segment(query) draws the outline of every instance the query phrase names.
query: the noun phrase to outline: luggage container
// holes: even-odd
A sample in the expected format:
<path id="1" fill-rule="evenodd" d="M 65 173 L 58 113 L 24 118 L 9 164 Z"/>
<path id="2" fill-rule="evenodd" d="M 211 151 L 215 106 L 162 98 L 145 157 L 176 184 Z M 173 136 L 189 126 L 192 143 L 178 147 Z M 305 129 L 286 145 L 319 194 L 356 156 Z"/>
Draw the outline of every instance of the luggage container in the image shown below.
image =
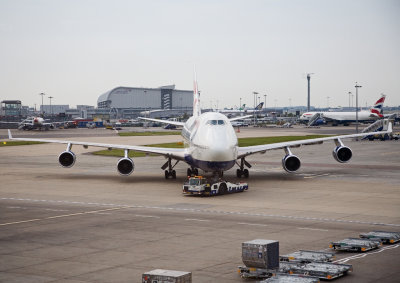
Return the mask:
<path id="1" fill-rule="evenodd" d="M 277 275 L 260 282 L 261 283 L 318 283 L 320 282 L 319 278 L 301 275 L 291 275 L 281 274 L 277 274 Z"/>
<path id="2" fill-rule="evenodd" d="M 364 238 L 374 240 L 379 240 L 383 242 L 381 243 L 388 244 L 392 244 L 400 241 L 400 232 L 395 232 L 377 231 L 371 231 L 373 232 L 363 233 L 359 234 L 360 238 Z"/>
<path id="3" fill-rule="evenodd" d="M 270 269 L 279 268 L 279 242 L 274 240 L 258 239 L 242 243 L 242 260 L 244 264 L 248 267 Z"/>
<path id="4" fill-rule="evenodd" d="M 300 250 L 293 253 L 281 256 L 280 257 L 280 261 L 293 262 L 301 262 L 305 263 L 314 262 L 332 262 L 335 257 L 334 253 L 327 252 L 313 251 L 304 250 Z"/>
<path id="5" fill-rule="evenodd" d="M 380 240 L 361 239 L 357 238 L 348 238 L 340 241 L 335 242 L 331 242 L 331 243 L 329 247 L 334 249 L 335 250 L 349 251 L 364 252 L 374 249 L 379 248 L 382 244 Z"/>
<path id="6" fill-rule="evenodd" d="M 178 271 L 170 270 L 156 269 L 151 271 L 147 272 L 142 275 L 142 283 L 192 283 L 192 273 L 190 272 Z"/>

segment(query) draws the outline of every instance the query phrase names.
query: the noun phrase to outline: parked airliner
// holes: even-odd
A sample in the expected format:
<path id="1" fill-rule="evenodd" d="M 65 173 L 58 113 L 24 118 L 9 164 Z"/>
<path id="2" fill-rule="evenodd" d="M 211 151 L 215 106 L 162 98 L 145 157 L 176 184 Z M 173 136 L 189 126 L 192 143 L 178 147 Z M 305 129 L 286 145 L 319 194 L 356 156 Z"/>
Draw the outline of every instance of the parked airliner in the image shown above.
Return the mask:
<path id="1" fill-rule="evenodd" d="M 175 165 L 179 162 L 184 162 L 188 164 L 187 175 L 198 174 L 198 169 L 221 176 L 223 172 L 232 168 L 236 163 L 239 167 L 236 172 L 237 177 L 249 177 L 249 172 L 247 168 L 251 168 L 251 164 L 246 161 L 246 157 L 253 154 L 260 153 L 275 149 L 283 149 L 285 154 L 282 160 L 283 168 L 288 172 L 296 172 L 300 167 L 301 163 L 299 158 L 292 153 L 291 148 L 303 145 L 319 144 L 330 140 L 334 141 L 333 157 L 339 162 L 343 163 L 349 161 L 353 155 L 351 149 L 343 144 L 342 139 L 377 134 L 389 133 L 393 130 L 390 123 L 388 130 L 379 132 L 347 135 L 279 143 L 244 147 L 239 147 L 237 136 L 230 122 L 249 116 L 244 116 L 228 119 L 225 115 L 215 112 L 209 112 L 201 114 L 199 93 L 196 79 L 194 83 L 193 116 L 184 123 L 147 118 L 141 119 L 182 126 L 182 135 L 186 147 L 176 149 L 156 147 L 137 146 L 60 140 L 54 140 L 30 138 L 13 138 L 9 129 L 9 140 L 37 141 L 51 143 L 67 144 L 66 150 L 59 155 L 59 162 L 62 167 L 72 167 L 76 160 L 76 156 L 71 150 L 73 145 L 81 145 L 86 148 L 90 146 L 107 148 L 124 149 L 125 155 L 117 162 L 117 170 L 122 175 L 129 175 L 135 170 L 134 161 L 128 156 L 129 150 L 157 154 L 167 157 L 167 162 L 161 167 L 165 172 L 165 178 L 176 178 Z M 173 164 L 172 160 L 177 161 Z"/>
<path id="2" fill-rule="evenodd" d="M 313 119 L 316 115 L 320 115 L 319 117 L 327 122 L 331 122 L 334 124 L 348 124 L 351 122 L 356 122 L 356 115 L 355 111 L 351 112 L 336 112 L 338 111 L 332 112 L 322 112 L 314 111 L 312 112 L 306 112 L 300 116 L 299 120 L 304 122 L 308 122 Z M 383 104 L 386 96 L 382 95 L 380 99 L 378 99 L 374 105 L 368 110 L 363 110 L 358 112 L 358 122 L 372 122 L 378 119 L 383 118 L 382 111 Z"/>

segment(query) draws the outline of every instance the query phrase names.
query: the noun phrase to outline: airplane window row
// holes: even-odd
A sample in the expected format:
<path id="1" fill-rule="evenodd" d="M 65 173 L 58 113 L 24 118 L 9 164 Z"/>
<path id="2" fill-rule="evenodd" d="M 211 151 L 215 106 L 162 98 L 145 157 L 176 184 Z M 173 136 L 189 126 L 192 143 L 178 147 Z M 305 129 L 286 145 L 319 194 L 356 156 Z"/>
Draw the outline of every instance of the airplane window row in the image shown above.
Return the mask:
<path id="1" fill-rule="evenodd" d="M 224 125 L 225 123 L 225 121 L 223 120 L 210 120 L 205 124 L 210 125 Z"/>

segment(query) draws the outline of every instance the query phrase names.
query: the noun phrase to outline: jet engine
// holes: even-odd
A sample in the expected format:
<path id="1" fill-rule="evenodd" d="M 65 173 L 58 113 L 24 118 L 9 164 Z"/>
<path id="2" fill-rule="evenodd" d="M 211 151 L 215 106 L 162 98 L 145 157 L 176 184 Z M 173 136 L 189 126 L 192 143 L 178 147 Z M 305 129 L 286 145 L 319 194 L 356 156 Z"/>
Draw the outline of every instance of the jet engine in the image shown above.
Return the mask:
<path id="1" fill-rule="evenodd" d="M 71 151 L 67 150 L 68 151 L 65 151 L 60 154 L 58 159 L 61 166 L 67 168 L 69 168 L 73 166 L 75 162 L 76 158 L 75 154 Z"/>
<path id="2" fill-rule="evenodd" d="M 122 175 L 128 176 L 129 175 L 134 171 L 134 163 L 131 158 L 125 157 L 123 158 L 122 158 L 118 161 L 117 168 L 118 172 Z"/>
<path id="3" fill-rule="evenodd" d="M 352 152 L 350 148 L 345 146 L 340 145 L 342 146 L 337 146 L 333 151 L 332 153 L 335 160 L 341 163 L 345 163 L 349 161 L 352 157 Z"/>
<path id="4" fill-rule="evenodd" d="M 291 154 L 287 154 L 282 160 L 282 165 L 285 170 L 290 173 L 297 171 L 300 168 L 301 164 L 300 159 L 296 156 Z"/>

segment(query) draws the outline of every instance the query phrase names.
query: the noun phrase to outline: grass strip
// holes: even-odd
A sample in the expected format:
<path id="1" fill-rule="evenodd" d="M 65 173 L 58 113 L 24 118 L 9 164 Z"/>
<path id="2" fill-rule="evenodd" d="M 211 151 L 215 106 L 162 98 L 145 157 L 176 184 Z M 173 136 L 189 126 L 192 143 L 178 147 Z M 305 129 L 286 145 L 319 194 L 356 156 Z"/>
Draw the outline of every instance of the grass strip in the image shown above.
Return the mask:
<path id="1" fill-rule="evenodd" d="M 43 142 L 29 141 L 4 141 L 0 143 L 0 147 L 11 146 L 30 145 L 37 144 L 43 144 Z"/>
<path id="2" fill-rule="evenodd" d="M 266 144 L 270 144 L 282 142 L 301 140 L 317 138 L 328 137 L 328 135 L 308 135 L 304 136 L 289 136 L 267 137 L 240 138 L 238 140 L 239 146 L 243 147 L 244 146 L 249 146 Z M 113 156 L 120 157 L 124 156 L 124 150 L 118 149 L 113 149 L 111 150 L 104 150 L 93 152 L 94 155 Z M 176 148 L 183 148 L 183 143 L 179 142 L 174 142 L 172 143 L 168 143 L 145 145 L 151 147 Z M 130 151 L 128 156 L 132 157 L 157 156 L 157 154 L 149 154 L 141 152 Z"/>

